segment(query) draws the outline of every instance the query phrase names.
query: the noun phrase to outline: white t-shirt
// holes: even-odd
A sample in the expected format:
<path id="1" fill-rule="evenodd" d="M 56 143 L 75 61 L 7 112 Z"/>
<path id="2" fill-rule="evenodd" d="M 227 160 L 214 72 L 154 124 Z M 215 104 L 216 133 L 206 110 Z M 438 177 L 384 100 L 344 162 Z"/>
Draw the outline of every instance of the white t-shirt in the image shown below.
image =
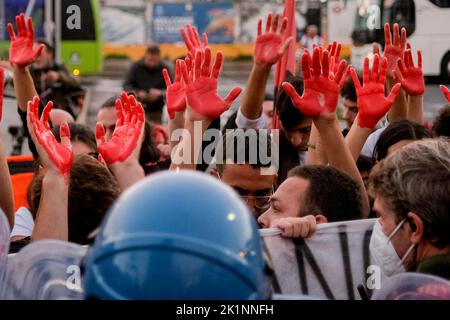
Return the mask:
<path id="1" fill-rule="evenodd" d="M 268 125 L 266 119 L 267 118 L 263 115 L 256 119 L 249 119 L 245 117 L 242 113 L 240 109 L 237 111 L 236 122 L 237 128 L 242 129 L 268 129 Z M 307 165 L 307 151 L 300 151 L 298 152 L 300 161 L 299 165 Z"/>
<path id="2" fill-rule="evenodd" d="M 374 149 L 376 144 L 379 139 L 380 135 L 382 134 L 389 124 L 389 122 L 387 119 L 381 122 L 381 127 L 371 133 L 365 143 L 361 152 L 361 155 L 366 156 L 370 158 L 372 158 Z"/>
<path id="3" fill-rule="evenodd" d="M 15 223 L 12 231 L 10 237 L 19 236 L 30 237 L 32 234 L 34 227 L 34 221 L 31 213 L 27 208 L 23 207 L 20 207 L 15 214 Z"/>

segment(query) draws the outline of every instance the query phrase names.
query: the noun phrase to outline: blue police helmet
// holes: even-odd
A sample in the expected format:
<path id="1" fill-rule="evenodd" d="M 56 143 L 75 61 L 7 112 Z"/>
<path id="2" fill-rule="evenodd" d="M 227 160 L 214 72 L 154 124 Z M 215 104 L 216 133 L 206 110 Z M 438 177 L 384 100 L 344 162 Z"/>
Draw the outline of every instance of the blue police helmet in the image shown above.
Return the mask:
<path id="1" fill-rule="evenodd" d="M 232 189 L 211 176 L 191 171 L 181 172 L 165 172 L 152 175 L 124 192 L 112 208 L 103 222 L 94 245 L 86 259 L 84 280 L 85 298 L 105 299 L 267 299 L 267 284 L 264 272 L 264 262 L 257 224 L 246 206 Z"/>

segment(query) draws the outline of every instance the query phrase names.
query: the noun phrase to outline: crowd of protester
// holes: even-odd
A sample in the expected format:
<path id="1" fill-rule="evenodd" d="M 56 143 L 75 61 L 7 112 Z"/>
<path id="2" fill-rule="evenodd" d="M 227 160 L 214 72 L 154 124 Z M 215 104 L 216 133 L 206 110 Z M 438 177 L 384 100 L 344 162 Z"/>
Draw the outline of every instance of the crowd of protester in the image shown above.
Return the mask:
<path id="1" fill-rule="evenodd" d="M 42 98 L 42 92 L 50 82 L 60 80 L 75 90 L 81 90 L 63 67 L 53 64 L 53 47 L 45 42 L 35 42 L 32 21 L 21 15 L 16 18 L 17 35 L 11 23 L 8 28 L 11 39 L 10 58 L 18 109 L 3 112 L 19 112 L 27 133 L 36 166 L 27 193 L 28 207 L 15 210 L 12 184 L 0 136 L 0 208 L 9 223 L 11 255 L 34 242 L 51 239 L 91 246 L 84 263 L 83 285 L 86 298 L 107 299 L 271 299 L 271 284 L 267 278 L 265 257 L 258 228 L 278 228 L 284 238 L 310 238 L 320 224 L 376 218 L 370 242 L 370 254 L 387 277 L 406 272 L 424 273 L 450 280 L 450 106 L 444 107 L 431 125 L 425 125 L 423 96 L 426 88 L 422 68 L 422 55 L 408 44 L 405 30 L 386 24 L 384 53 L 374 44 L 373 61 L 365 58 L 363 71 L 358 72 L 340 57 L 341 45 L 333 41 L 327 48 L 321 46 L 313 28 L 301 60 L 301 72 L 288 78 L 273 97 L 265 93 L 272 69 L 295 39 L 285 36 L 288 20 L 278 15 L 269 14 L 263 31 L 263 20 L 259 21 L 252 68 L 245 89 L 235 87 L 224 100 L 218 94 L 218 81 L 224 58 L 220 51 L 212 53 L 206 33 L 201 39 L 196 29 L 188 25 L 182 33 L 187 49 L 186 58 L 176 60 L 173 72 L 161 62 L 159 48 L 150 46 L 143 58 L 132 66 L 126 77 L 124 91 L 102 103 L 98 111 L 95 131 L 73 121 L 76 115 L 68 105 L 66 92 L 52 98 Z M 214 128 L 242 91 L 242 103 L 221 130 L 221 140 L 207 143 L 206 132 Z M 253 158 L 253 145 L 269 151 L 271 161 L 262 161 L 259 151 Z M 433 297 L 450 299 L 449 284 L 441 288 Z M 341 127 L 337 114 L 339 100 L 342 104 L 345 127 Z M 160 123 L 165 105 L 169 116 L 168 127 Z M 443 94 L 450 104 L 450 91 L 442 85 Z M 207 162 L 203 157 L 208 149 L 213 156 Z M 169 279 L 167 283 L 155 279 Z"/>

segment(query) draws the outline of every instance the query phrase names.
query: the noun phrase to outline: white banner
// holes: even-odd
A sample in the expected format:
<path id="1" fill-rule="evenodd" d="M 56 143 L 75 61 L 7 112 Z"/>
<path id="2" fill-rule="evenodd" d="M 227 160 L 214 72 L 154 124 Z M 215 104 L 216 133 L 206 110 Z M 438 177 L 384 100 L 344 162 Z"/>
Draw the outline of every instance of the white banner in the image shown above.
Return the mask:
<path id="1" fill-rule="evenodd" d="M 294 239 L 283 238 L 273 229 L 262 230 L 261 234 L 275 274 L 275 281 L 274 288 L 276 293 L 291 295 L 306 295 L 322 299 L 343 299 L 348 300 L 361 299 L 361 295 L 357 288 L 362 285 L 367 289 L 379 289 L 381 285 L 381 272 L 377 266 L 371 266 L 371 260 L 369 248 L 370 239 L 375 219 L 319 224 L 313 236 L 307 239 L 298 238 Z M 369 290 L 368 295 L 372 295 Z"/>

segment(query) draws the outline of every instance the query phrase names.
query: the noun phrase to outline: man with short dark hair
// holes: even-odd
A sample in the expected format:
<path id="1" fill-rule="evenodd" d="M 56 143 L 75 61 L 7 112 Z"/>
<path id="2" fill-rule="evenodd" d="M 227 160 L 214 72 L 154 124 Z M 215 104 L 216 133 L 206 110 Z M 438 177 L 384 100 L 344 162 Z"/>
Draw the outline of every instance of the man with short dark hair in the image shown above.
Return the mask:
<path id="1" fill-rule="evenodd" d="M 169 69 L 161 60 L 159 47 L 154 46 L 150 46 L 147 50 L 143 58 L 134 63 L 131 67 L 128 72 L 123 86 L 125 91 L 135 91 L 137 99 L 142 103 L 146 113 L 147 119 L 156 123 L 161 123 L 162 110 L 164 103 L 166 86 L 162 72 L 164 68 Z"/>
<path id="2" fill-rule="evenodd" d="M 311 165 L 307 166 L 297 166 L 289 172 L 289 176 L 279 187 L 270 200 L 271 204 L 270 208 L 263 214 L 259 217 L 258 221 L 263 228 L 273 227 L 275 221 L 281 218 L 304 217 L 310 215 L 314 216 L 316 223 L 334 222 L 341 221 L 359 219 L 363 217 L 360 188 L 356 182 L 349 176 L 333 167 L 320 165 Z"/>
<path id="3" fill-rule="evenodd" d="M 352 125 L 355 120 L 358 113 L 357 100 L 356 90 L 352 79 L 350 77 L 344 84 L 340 92 L 341 98 L 342 96 L 343 118 L 346 123 L 346 128 L 342 132 L 345 137 L 347 135 Z"/>

